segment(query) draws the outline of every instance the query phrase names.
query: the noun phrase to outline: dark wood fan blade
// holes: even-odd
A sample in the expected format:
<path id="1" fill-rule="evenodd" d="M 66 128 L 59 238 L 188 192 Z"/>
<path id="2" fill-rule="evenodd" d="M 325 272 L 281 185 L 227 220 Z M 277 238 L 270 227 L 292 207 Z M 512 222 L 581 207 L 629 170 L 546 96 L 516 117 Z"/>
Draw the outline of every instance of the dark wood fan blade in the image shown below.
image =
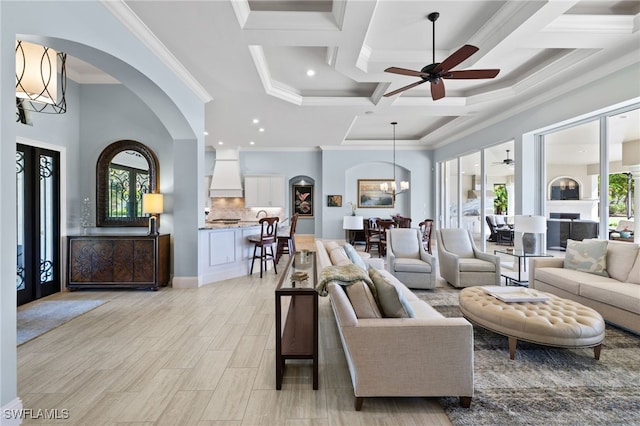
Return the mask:
<path id="1" fill-rule="evenodd" d="M 452 54 L 436 67 L 433 72 L 436 73 L 444 73 L 455 67 L 475 53 L 480 49 L 476 46 L 470 45 L 465 45 Z"/>
<path id="2" fill-rule="evenodd" d="M 395 67 L 390 67 L 384 70 L 386 72 L 398 74 L 410 76 L 417 76 L 415 77 L 428 76 L 420 71 L 416 71 L 403 68 Z"/>
<path id="3" fill-rule="evenodd" d="M 419 81 L 403 87 L 394 91 L 387 93 L 382 96 L 386 97 L 389 97 L 409 89 L 424 83 L 428 81 L 429 80 L 421 80 Z"/>
<path id="4" fill-rule="evenodd" d="M 443 78 L 456 79 L 482 79 L 495 78 L 501 70 L 497 69 L 477 69 L 475 70 L 471 70 L 449 71 L 447 74 L 443 75 Z"/>
<path id="5" fill-rule="evenodd" d="M 432 98 L 434 101 L 442 98 L 445 96 L 445 91 L 444 82 L 440 79 L 437 80 L 431 83 L 431 92 Z"/>

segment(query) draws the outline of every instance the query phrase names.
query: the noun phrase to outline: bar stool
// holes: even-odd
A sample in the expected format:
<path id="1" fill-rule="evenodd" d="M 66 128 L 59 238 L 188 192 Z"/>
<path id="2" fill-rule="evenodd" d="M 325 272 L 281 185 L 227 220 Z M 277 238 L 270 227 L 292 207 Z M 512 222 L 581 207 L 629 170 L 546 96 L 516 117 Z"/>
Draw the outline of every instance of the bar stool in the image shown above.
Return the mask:
<path id="1" fill-rule="evenodd" d="M 260 278 L 262 278 L 264 268 L 265 272 L 267 268 L 267 263 L 270 258 L 273 261 L 275 274 L 277 274 L 276 263 L 273 247 L 277 240 L 277 227 L 279 219 L 278 217 L 267 217 L 259 220 L 259 224 L 261 225 L 261 231 L 260 235 L 253 235 L 248 237 L 249 241 L 255 243 L 254 248 L 251 266 L 250 275 L 253 273 L 253 267 L 256 259 L 260 259 Z M 260 249 L 260 254 L 256 254 L 259 247 Z"/>
<path id="2" fill-rule="evenodd" d="M 282 255 L 285 254 L 293 255 L 296 252 L 294 236 L 299 215 L 298 212 L 291 217 L 290 221 L 290 225 L 288 235 L 277 235 L 277 246 L 276 257 L 275 262 L 278 263 Z"/>

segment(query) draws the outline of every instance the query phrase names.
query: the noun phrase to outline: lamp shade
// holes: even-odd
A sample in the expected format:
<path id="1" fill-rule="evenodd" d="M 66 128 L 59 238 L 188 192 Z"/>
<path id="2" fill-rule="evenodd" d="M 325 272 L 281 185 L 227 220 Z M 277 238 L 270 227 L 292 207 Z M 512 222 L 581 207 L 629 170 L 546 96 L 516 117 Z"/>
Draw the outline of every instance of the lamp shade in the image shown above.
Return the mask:
<path id="1" fill-rule="evenodd" d="M 158 193 L 145 193 L 142 200 L 143 206 L 143 213 L 150 214 L 158 214 L 163 212 L 163 195 Z"/>
<path id="2" fill-rule="evenodd" d="M 15 59 L 16 63 L 16 98 L 20 99 L 20 108 L 36 112 L 61 114 L 66 112 L 66 101 L 65 97 L 66 87 L 66 54 L 54 50 L 48 47 L 16 39 Z"/>
<path id="3" fill-rule="evenodd" d="M 537 234 L 546 232 L 546 219 L 544 216 L 518 215 L 515 218 L 515 231 L 525 233 L 532 233 Z"/>
<path id="4" fill-rule="evenodd" d="M 640 165 L 640 140 L 626 142 L 622 144 L 622 165 L 627 166 L 631 166 Z"/>
<path id="5" fill-rule="evenodd" d="M 363 216 L 344 216 L 343 219 L 343 229 L 348 230 L 360 230 L 364 229 L 363 222 Z"/>

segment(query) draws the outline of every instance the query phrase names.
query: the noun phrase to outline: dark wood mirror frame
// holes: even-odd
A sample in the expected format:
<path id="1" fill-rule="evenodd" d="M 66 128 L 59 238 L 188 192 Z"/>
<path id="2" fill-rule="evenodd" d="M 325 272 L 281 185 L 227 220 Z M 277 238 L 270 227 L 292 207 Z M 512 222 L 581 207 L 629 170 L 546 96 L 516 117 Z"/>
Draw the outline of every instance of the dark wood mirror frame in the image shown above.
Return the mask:
<path id="1" fill-rule="evenodd" d="M 149 191 L 153 193 L 158 192 L 159 182 L 159 167 L 158 160 L 154 152 L 147 146 L 139 142 L 131 140 L 121 140 L 111 144 L 104 149 L 98 158 L 96 170 L 96 226 L 101 227 L 144 227 L 148 226 L 148 216 L 134 217 L 110 217 L 106 216 L 106 207 L 108 202 L 109 174 L 109 166 L 114 157 L 121 152 L 131 150 L 140 153 L 146 160 L 149 166 Z"/>

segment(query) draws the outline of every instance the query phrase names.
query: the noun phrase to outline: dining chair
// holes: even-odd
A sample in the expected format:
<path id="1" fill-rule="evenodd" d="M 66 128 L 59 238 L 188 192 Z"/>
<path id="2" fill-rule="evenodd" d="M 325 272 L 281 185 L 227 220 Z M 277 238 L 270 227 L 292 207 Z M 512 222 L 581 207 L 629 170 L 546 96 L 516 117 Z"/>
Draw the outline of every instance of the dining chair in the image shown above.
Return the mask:
<path id="1" fill-rule="evenodd" d="M 376 217 L 369 217 L 364 222 L 365 244 L 365 252 L 370 252 L 371 248 L 375 246 L 379 254 L 380 252 L 380 247 L 381 233 L 379 228 L 376 222 L 380 219 Z"/>
<path id="2" fill-rule="evenodd" d="M 426 251 L 430 254 L 432 254 L 431 243 L 431 238 L 433 227 L 433 219 L 426 219 L 419 223 L 419 227 L 422 237 L 422 243 Z"/>
<path id="3" fill-rule="evenodd" d="M 402 217 L 397 219 L 397 224 L 398 228 L 410 228 L 411 226 L 412 219 L 407 217 Z"/>
<path id="4" fill-rule="evenodd" d="M 386 256 L 387 238 L 387 230 L 391 229 L 396 228 L 396 222 L 391 219 L 381 219 L 377 221 L 377 223 L 380 230 L 380 244 L 379 257 Z"/>

